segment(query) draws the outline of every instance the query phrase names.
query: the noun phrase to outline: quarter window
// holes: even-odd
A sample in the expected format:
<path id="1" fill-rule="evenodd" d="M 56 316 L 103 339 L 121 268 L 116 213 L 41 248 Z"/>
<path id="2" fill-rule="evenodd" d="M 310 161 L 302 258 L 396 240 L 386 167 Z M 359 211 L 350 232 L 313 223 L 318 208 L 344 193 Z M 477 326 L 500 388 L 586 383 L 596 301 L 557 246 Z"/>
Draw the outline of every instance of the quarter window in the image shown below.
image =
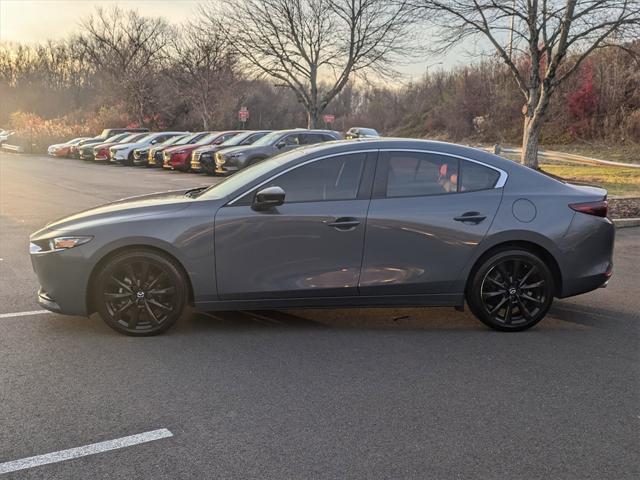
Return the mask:
<path id="1" fill-rule="evenodd" d="M 388 170 L 386 188 L 386 197 L 398 197 L 432 195 L 458 192 L 458 160 L 454 158 L 427 153 L 407 152 L 390 152 L 388 159 Z"/>
<path id="2" fill-rule="evenodd" d="M 280 186 L 285 192 L 285 203 L 348 200 L 356 199 L 365 162 L 366 154 L 362 153 L 338 156 L 316 161 L 297 168 L 274 179 L 259 189 L 269 186 Z"/>
<path id="3" fill-rule="evenodd" d="M 472 162 L 464 161 L 460 161 L 460 176 L 459 180 L 460 184 L 460 191 L 474 191 L 494 188 L 499 177 L 499 172 L 490 168 Z"/>

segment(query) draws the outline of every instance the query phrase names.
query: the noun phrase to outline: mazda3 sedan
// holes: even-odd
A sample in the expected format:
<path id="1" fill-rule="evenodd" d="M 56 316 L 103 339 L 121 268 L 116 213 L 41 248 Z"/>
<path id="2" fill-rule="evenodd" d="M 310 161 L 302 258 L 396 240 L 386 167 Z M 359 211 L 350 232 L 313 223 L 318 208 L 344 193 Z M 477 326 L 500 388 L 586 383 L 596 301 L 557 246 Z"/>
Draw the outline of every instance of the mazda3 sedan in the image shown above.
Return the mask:
<path id="1" fill-rule="evenodd" d="M 607 216 L 606 190 L 568 184 L 489 153 L 448 143 L 398 139 L 335 141 L 297 149 L 271 158 L 236 173 L 214 186 L 146 195 L 117 201 L 55 221 L 31 236 L 31 259 L 41 287 L 36 298 L 43 307 L 59 313 L 85 316 L 97 311 L 114 330 L 131 335 L 155 335 L 173 326 L 189 303 L 202 310 L 267 309 L 314 307 L 464 306 L 464 302 L 483 323 L 498 330 L 515 331 L 531 327 L 544 317 L 554 299 L 585 293 L 605 285 L 612 274 L 613 226 Z"/>

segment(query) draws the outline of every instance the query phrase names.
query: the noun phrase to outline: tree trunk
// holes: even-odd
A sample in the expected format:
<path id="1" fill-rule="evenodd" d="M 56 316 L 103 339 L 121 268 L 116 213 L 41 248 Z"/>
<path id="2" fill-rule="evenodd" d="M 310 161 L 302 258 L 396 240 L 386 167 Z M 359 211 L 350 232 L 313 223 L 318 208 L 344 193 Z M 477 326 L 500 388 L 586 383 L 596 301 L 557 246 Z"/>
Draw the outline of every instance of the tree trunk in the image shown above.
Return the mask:
<path id="1" fill-rule="evenodd" d="M 307 109 L 307 115 L 308 119 L 307 124 L 307 128 L 312 129 L 313 129 L 317 128 L 318 124 L 318 111 L 317 107 L 312 107 Z"/>
<path id="2" fill-rule="evenodd" d="M 539 169 L 538 156 L 538 144 L 541 125 L 540 119 L 537 115 L 531 116 L 525 115 L 524 120 L 523 139 L 522 144 L 521 163 L 526 166 L 535 169 Z"/>

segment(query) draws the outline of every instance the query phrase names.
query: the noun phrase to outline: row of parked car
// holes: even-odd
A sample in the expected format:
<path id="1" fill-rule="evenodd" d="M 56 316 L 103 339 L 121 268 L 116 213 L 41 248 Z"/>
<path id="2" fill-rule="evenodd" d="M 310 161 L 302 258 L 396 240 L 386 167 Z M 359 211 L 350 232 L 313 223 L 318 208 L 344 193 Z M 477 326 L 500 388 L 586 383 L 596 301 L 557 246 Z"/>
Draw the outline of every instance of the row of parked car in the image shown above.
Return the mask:
<path id="1" fill-rule="evenodd" d="M 61 144 L 51 145 L 48 150 L 49 156 L 77 158 L 87 161 L 108 162 L 132 166 L 159 167 L 173 170 L 203 172 L 212 175 L 226 175 L 279 153 L 302 146 L 337 140 L 344 137 L 337 131 L 314 129 L 266 130 L 240 130 L 192 132 L 176 131 L 151 132 L 146 129 L 134 128 L 109 128 L 96 137 L 78 137 Z M 345 133 L 344 138 L 378 137 L 376 130 L 355 127 Z"/>

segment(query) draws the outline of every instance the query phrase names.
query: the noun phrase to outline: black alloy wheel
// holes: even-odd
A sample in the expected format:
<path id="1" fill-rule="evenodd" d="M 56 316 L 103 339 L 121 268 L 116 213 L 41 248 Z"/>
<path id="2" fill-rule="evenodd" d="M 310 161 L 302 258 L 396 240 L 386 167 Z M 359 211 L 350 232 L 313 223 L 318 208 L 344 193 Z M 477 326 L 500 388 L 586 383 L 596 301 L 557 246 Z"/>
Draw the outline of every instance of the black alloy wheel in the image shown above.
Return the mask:
<path id="1" fill-rule="evenodd" d="M 155 252 L 143 250 L 136 250 L 118 254 L 105 265 L 97 276 L 93 293 L 94 305 L 107 324 L 118 332 L 135 336 L 147 336 L 162 333 L 172 326 L 182 314 L 187 303 L 187 282 L 181 268 L 170 258 Z"/>
<path id="2" fill-rule="evenodd" d="M 504 331 L 520 331 L 531 327 L 544 318 L 552 303 L 555 289 L 553 276 L 545 263 L 537 256 L 525 250 L 507 250 L 495 254 L 489 258 L 476 270 L 467 293 L 467 301 L 472 312 L 484 323 L 494 329 Z"/>

